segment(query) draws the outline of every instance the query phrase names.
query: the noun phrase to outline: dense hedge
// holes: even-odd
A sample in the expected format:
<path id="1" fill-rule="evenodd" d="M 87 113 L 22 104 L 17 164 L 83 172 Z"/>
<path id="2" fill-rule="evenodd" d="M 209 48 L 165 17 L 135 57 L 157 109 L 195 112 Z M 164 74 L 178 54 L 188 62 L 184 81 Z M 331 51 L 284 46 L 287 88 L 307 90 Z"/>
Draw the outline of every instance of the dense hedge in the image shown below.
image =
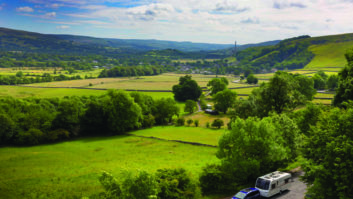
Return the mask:
<path id="1" fill-rule="evenodd" d="M 129 94 L 123 91 L 109 90 L 106 94 L 99 96 L 80 97 L 74 96 L 61 99 L 55 98 L 42 99 L 36 98 L 17 99 L 10 97 L 0 97 L 0 144 L 5 145 L 11 144 L 20 145 L 34 145 L 42 143 L 47 143 L 81 136 L 92 135 L 112 135 L 123 134 L 130 130 L 141 128 L 150 127 L 155 124 L 164 124 L 169 123 L 174 115 L 178 115 L 179 111 L 175 101 L 171 98 L 165 99 L 154 100 L 149 96 L 136 92 Z"/>

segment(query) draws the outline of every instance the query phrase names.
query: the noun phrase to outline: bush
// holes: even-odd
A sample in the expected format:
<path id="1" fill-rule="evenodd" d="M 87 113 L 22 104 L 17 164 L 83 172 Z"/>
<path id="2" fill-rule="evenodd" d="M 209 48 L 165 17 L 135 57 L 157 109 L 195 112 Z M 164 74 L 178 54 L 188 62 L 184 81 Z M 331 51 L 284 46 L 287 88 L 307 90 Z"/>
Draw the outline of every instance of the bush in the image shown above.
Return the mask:
<path id="1" fill-rule="evenodd" d="M 200 196 L 200 192 L 197 183 L 193 182 L 193 181 L 189 174 L 187 173 L 185 169 L 181 168 L 177 169 L 161 169 L 157 170 L 156 175 L 156 177 L 160 191 L 158 194 L 158 198 L 185 199 L 199 198 Z"/>
<path id="2" fill-rule="evenodd" d="M 227 172 L 223 171 L 222 167 L 219 165 L 211 164 L 213 165 L 207 165 L 206 167 L 202 168 L 202 172 L 199 179 L 202 193 L 207 195 L 212 194 L 218 194 L 233 193 L 235 189 L 236 190 L 242 188 L 235 183 L 231 180 L 232 176 L 228 175 Z"/>
<path id="3" fill-rule="evenodd" d="M 208 121 L 206 124 L 206 128 L 209 128 L 210 127 L 210 123 Z"/>
<path id="4" fill-rule="evenodd" d="M 185 122 L 185 119 L 183 118 L 178 118 L 176 122 L 176 125 L 179 126 L 184 126 Z"/>
<path id="5" fill-rule="evenodd" d="M 188 119 L 187 122 L 188 126 L 190 126 L 193 122 L 193 120 L 192 119 Z"/>
<path id="6" fill-rule="evenodd" d="M 194 120 L 194 124 L 196 128 L 197 127 L 199 126 L 199 120 Z"/>
<path id="7" fill-rule="evenodd" d="M 61 140 L 69 138 L 69 132 L 67 130 L 63 129 L 56 129 L 56 130 L 48 132 L 46 135 L 46 139 L 49 141 L 54 141 Z"/>
<path id="8" fill-rule="evenodd" d="M 219 119 L 215 119 L 212 123 L 212 127 L 217 127 L 218 129 L 222 126 L 224 126 L 224 124 L 223 120 Z"/>
<path id="9" fill-rule="evenodd" d="M 43 135 L 42 131 L 41 131 L 38 129 L 34 129 L 32 128 L 25 132 L 20 132 L 17 136 L 18 140 L 16 141 L 20 144 L 27 145 L 35 145 L 41 143 L 41 140 L 42 142 L 44 136 Z"/>

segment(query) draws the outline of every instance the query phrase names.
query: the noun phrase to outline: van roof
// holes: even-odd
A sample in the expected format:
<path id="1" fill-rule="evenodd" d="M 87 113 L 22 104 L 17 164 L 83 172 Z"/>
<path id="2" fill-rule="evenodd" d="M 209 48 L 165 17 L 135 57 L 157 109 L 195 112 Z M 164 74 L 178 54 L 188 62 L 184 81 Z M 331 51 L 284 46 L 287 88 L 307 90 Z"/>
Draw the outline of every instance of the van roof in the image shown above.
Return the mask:
<path id="1" fill-rule="evenodd" d="M 284 172 L 279 171 L 275 171 L 275 172 L 270 173 L 260 177 L 260 178 L 270 180 L 275 180 L 285 177 L 289 177 L 290 179 L 291 175 L 291 174 Z"/>

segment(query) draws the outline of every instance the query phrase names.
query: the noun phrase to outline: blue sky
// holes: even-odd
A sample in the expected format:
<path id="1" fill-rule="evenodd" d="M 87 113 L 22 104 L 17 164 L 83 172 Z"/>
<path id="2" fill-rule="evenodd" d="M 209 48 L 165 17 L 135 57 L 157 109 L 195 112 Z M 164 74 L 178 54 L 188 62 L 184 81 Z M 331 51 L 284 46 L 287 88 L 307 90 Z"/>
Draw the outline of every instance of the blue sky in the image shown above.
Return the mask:
<path id="1" fill-rule="evenodd" d="M 236 40 L 239 44 L 254 43 L 278 39 L 282 39 L 307 34 L 313 36 L 347 33 L 353 33 L 352 21 L 353 17 L 353 0 L 215 0 L 0 0 L 0 26 L 4 27 L 50 34 L 70 34 L 109 38 L 157 39 L 161 40 L 186 41 L 212 43 L 224 43 L 231 44 Z"/>

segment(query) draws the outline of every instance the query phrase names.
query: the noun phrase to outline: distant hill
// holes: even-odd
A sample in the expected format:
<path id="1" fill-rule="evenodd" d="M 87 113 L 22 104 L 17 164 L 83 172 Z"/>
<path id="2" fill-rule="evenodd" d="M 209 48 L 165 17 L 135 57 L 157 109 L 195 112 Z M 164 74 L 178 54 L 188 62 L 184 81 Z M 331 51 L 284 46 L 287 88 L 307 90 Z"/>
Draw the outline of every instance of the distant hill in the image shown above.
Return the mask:
<path id="1" fill-rule="evenodd" d="M 260 46 L 247 48 L 237 54 L 237 59 L 241 68 L 249 68 L 259 72 L 264 70 L 268 71 L 273 68 L 281 69 L 314 68 L 328 68 L 335 67 L 339 68 L 343 67 L 346 63 L 344 56 L 344 54 L 349 48 L 353 48 L 353 33 L 348 34 L 334 35 L 317 37 L 303 36 L 292 38 L 280 41 L 278 44 L 270 46 Z"/>

